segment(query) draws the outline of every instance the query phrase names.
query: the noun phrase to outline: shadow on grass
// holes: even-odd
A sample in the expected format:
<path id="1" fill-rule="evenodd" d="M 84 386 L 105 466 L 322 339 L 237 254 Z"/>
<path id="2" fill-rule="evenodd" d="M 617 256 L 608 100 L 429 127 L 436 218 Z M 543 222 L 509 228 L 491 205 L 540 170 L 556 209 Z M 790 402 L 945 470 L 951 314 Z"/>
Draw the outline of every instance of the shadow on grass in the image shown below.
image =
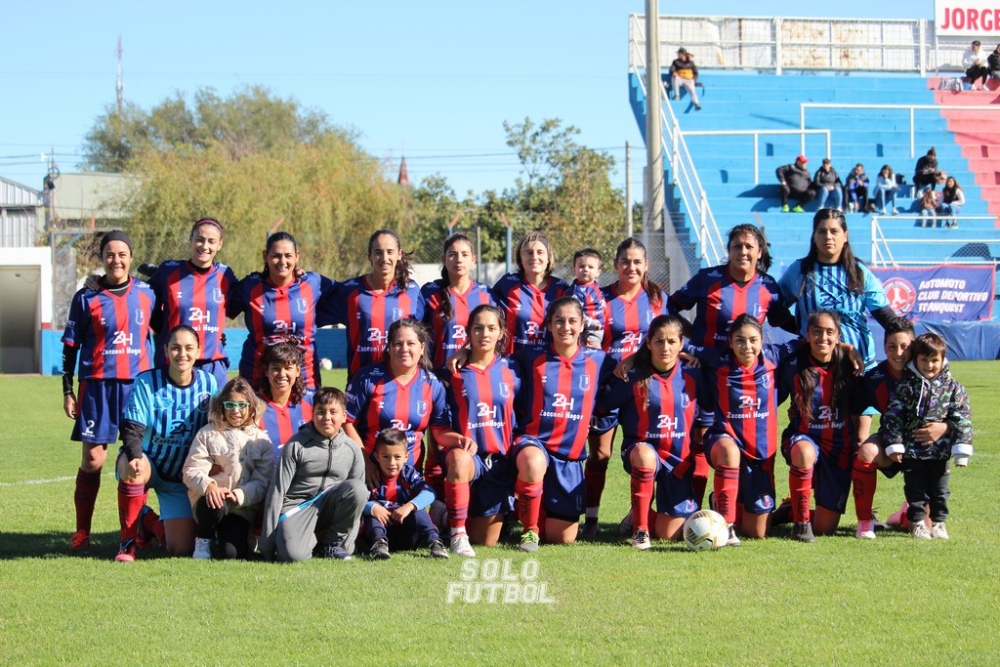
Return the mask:
<path id="1" fill-rule="evenodd" d="M 120 533 L 116 531 L 91 534 L 91 543 L 88 549 L 80 551 L 70 551 L 69 544 L 71 533 L 66 531 L 52 531 L 41 533 L 28 533 L 6 532 L 0 533 L 0 560 L 10 560 L 32 558 L 54 558 L 61 557 L 88 558 L 98 560 L 111 560 L 118 553 L 120 542 Z M 143 559 L 151 559 L 168 557 L 165 551 L 157 546 L 139 551 Z"/>

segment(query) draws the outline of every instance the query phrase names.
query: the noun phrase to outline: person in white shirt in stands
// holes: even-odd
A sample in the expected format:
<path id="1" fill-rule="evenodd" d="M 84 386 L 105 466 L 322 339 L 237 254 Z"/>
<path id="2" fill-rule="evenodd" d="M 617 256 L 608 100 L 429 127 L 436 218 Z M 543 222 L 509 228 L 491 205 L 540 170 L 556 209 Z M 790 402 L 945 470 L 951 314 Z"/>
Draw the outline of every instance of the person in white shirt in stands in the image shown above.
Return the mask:
<path id="1" fill-rule="evenodd" d="M 975 40 L 963 54 L 962 61 L 962 66 L 966 70 L 966 74 L 970 87 L 974 90 L 984 90 L 986 82 L 989 72 L 987 55 L 980 48 L 980 41 Z M 975 85 L 979 79 L 983 80 L 981 85 Z"/>

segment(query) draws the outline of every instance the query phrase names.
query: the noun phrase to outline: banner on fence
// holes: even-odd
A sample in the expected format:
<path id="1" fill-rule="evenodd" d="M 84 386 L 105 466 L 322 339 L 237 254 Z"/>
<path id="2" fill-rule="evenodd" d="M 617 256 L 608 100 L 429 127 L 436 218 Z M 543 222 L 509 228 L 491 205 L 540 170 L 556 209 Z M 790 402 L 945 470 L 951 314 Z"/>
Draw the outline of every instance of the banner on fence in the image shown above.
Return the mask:
<path id="1" fill-rule="evenodd" d="M 935 0 L 935 33 L 940 36 L 947 35 L 958 35 L 981 36 L 991 33 L 1000 33 L 1000 3 L 995 0 Z M 985 48 L 987 53 L 992 49 Z"/>
<path id="2" fill-rule="evenodd" d="M 970 266 L 966 265 L 940 265 L 926 268 L 872 268 L 873 273 L 882 281 L 890 305 L 896 313 L 914 321 L 964 321 L 987 320 L 991 318 L 995 289 L 995 265 Z"/>

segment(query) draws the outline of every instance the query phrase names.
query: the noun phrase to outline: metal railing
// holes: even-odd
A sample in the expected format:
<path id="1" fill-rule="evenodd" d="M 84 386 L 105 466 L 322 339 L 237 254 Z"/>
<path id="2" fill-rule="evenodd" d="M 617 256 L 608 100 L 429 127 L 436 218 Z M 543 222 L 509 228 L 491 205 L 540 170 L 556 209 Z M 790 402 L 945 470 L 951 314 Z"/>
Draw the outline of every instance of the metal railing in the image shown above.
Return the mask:
<path id="1" fill-rule="evenodd" d="M 819 134 L 825 136 L 826 149 L 824 154 L 828 159 L 831 155 L 831 131 L 827 129 L 803 129 L 795 130 L 760 129 L 756 130 L 709 130 L 687 131 L 682 132 L 684 137 L 693 136 L 740 136 L 753 135 L 753 163 L 754 185 L 759 184 L 759 135 L 801 135 L 801 142 L 803 147 L 800 152 L 805 154 L 805 134 Z"/>
<path id="2" fill-rule="evenodd" d="M 870 240 L 871 248 L 871 265 L 875 267 L 890 267 L 932 265 L 944 262 L 951 264 L 969 264 L 998 263 L 993 254 L 960 256 L 952 255 L 933 260 L 899 260 L 894 256 L 891 246 L 936 245 L 944 246 L 949 245 L 958 250 L 971 244 L 981 244 L 988 250 L 989 244 L 1000 244 L 1000 235 L 978 238 L 916 238 L 911 236 L 887 237 L 881 221 L 884 216 L 872 216 Z M 954 220 L 960 222 L 964 221 L 989 220 L 997 225 L 997 216 L 937 216 L 933 218 L 926 218 L 919 215 L 900 215 L 891 217 L 891 221 L 912 221 L 916 223 L 923 221 Z"/>
<path id="3" fill-rule="evenodd" d="M 958 109 L 963 110 L 987 110 L 995 112 L 1000 111 L 1000 107 L 993 105 L 970 105 L 906 104 L 879 104 L 857 103 L 816 103 L 809 102 L 800 104 L 800 130 L 805 130 L 806 118 L 806 109 L 811 108 L 850 109 L 895 110 L 909 110 L 909 124 L 910 158 L 915 157 L 915 110 L 927 110 L 932 111 Z M 805 153 L 805 137 L 803 136 L 801 142 L 802 152 Z"/>

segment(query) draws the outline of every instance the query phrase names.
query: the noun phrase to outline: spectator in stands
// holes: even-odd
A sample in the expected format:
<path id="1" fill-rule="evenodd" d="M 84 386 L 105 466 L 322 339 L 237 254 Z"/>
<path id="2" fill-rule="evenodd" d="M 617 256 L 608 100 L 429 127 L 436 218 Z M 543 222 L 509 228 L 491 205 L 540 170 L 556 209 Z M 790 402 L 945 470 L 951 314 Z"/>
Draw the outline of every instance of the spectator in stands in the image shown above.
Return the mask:
<path id="1" fill-rule="evenodd" d="M 980 41 L 975 40 L 963 54 L 962 61 L 962 65 L 966 72 L 966 77 L 970 86 L 974 90 L 983 90 L 989 73 L 988 62 L 987 55 L 980 50 Z M 981 79 L 983 85 L 976 85 L 976 82 Z"/>
<path id="2" fill-rule="evenodd" d="M 680 89 L 685 87 L 696 110 L 701 110 L 700 102 L 696 90 L 696 84 L 698 76 L 698 69 L 693 60 L 693 56 L 682 47 L 677 51 L 677 57 L 671 64 L 670 69 L 673 91 L 673 99 L 680 100 Z"/>
<path id="3" fill-rule="evenodd" d="M 808 159 L 803 155 L 799 155 L 796 159 L 795 163 L 782 166 L 776 169 L 776 175 L 779 180 L 782 206 L 781 212 L 789 212 L 788 200 L 790 196 L 797 198 L 799 202 L 791 211 L 798 213 L 804 212 L 804 205 L 816 197 L 816 190 L 806 166 Z"/>
<path id="4" fill-rule="evenodd" d="M 963 191 L 954 178 L 949 176 L 946 180 L 945 185 L 941 194 L 941 200 L 937 208 L 937 213 L 942 216 L 951 216 L 951 220 L 943 222 L 945 227 L 954 228 L 958 227 L 958 222 L 956 217 L 960 214 L 962 206 L 966 203 Z"/>
<path id="5" fill-rule="evenodd" d="M 832 205 L 830 208 L 840 210 L 843 202 L 843 189 L 844 185 L 835 169 L 833 169 L 829 158 L 824 158 L 821 168 L 816 171 L 813 180 L 814 187 L 818 193 L 820 209 L 827 208 L 827 200 L 832 198 Z"/>
<path id="6" fill-rule="evenodd" d="M 869 180 L 862 164 L 858 163 L 851 172 L 848 177 L 846 187 L 847 191 L 848 207 L 850 211 L 869 212 Z"/>
<path id="7" fill-rule="evenodd" d="M 888 209 L 893 215 L 898 215 L 899 212 L 895 205 L 895 200 L 896 192 L 899 188 L 895 175 L 891 167 L 886 164 L 881 169 L 876 179 L 876 187 L 874 201 L 878 211 L 881 215 L 885 215 Z"/>
<path id="8" fill-rule="evenodd" d="M 1000 79 L 1000 44 L 998 44 L 994 51 L 990 53 L 987 59 L 989 73 L 989 77 L 993 79 Z"/>
<path id="9" fill-rule="evenodd" d="M 920 201 L 920 215 L 922 226 L 928 226 L 928 221 L 932 227 L 936 216 L 936 211 L 938 207 L 938 196 L 931 185 L 924 187 Z"/>
<path id="10" fill-rule="evenodd" d="M 938 171 L 938 165 L 935 148 L 931 147 L 927 152 L 926 155 L 919 158 L 916 164 L 913 180 L 914 185 L 918 190 L 922 189 L 926 186 L 935 187 L 936 179 L 936 174 Z"/>

